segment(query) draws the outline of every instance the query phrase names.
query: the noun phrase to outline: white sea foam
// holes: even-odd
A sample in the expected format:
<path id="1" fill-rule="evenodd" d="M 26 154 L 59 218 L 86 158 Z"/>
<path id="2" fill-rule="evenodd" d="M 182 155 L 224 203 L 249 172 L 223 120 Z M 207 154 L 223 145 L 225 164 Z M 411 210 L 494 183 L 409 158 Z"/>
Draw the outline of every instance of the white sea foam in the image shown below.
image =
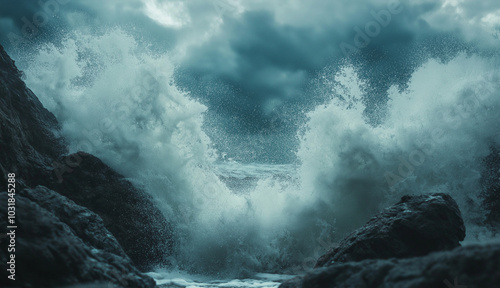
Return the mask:
<path id="1" fill-rule="evenodd" d="M 336 74 L 323 73 L 320 77 L 330 94 L 324 96 L 329 100 L 309 113 L 307 122 L 297 134 L 300 139 L 297 155 L 298 167 L 290 165 L 244 164 L 234 162 L 218 163 L 221 158 L 202 129 L 204 106 L 176 87 L 172 77 L 174 66 L 168 55 L 152 54 L 141 47 L 134 38 L 117 28 L 100 35 L 74 34 L 67 36 L 60 46 L 44 44 L 21 65 L 27 76 L 27 82 L 43 103 L 61 122 L 72 151 L 83 150 L 94 154 L 155 197 L 164 213 L 174 224 L 177 247 L 171 261 L 175 269 L 223 278 L 229 275 L 252 275 L 259 271 L 298 273 L 311 266 L 321 253 L 332 246 L 334 240 L 362 224 L 374 213 L 407 193 L 443 192 L 452 194 L 459 204 L 468 227 L 468 242 L 488 235 L 479 224 L 483 216 L 478 193 L 481 189 L 479 181 L 483 158 L 490 153 L 490 147 L 500 145 L 500 133 L 498 60 L 462 55 L 446 63 L 431 60 L 413 73 L 408 89 L 401 91 L 391 87 L 389 105 L 382 125 L 374 127 L 368 123 L 363 115 L 365 107 L 361 100 L 365 84 L 360 81 L 354 68 L 347 65 Z M 227 185 L 228 177 L 239 181 L 251 177 L 253 182 L 249 190 L 235 192 L 237 185 Z M 184 278 L 182 285 L 174 279 L 166 280 L 180 287 L 199 287 Z M 239 286 L 234 282 L 232 287 L 276 287 L 272 286 Z M 226 286 L 198 286 L 203 287 L 230 287 Z"/>

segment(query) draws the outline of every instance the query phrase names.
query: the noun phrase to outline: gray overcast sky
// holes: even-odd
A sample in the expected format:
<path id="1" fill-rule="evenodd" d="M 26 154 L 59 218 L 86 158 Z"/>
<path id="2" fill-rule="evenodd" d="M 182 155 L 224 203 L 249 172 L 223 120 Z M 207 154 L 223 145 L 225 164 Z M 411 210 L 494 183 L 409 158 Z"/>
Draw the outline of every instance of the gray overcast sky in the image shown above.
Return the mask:
<path id="1" fill-rule="evenodd" d="M 131 1 L 62 0 L 22 1 L 0 0 L 0 42 L 12 53 L 29 50 L 34 43 L 48 41 L 57 42 L 65 32 L 76 30 L 97 33 L 110 27 L 121 27 L 146 43 L 154 50 L 169 52 L 177 66 L 176 83 L 209 107 L 208 120 L 222 123 L 226 134 L 238 134 L 242 141 L 249 135 L 272 129 L 275 135 L 294 135 L 303 115 L 295 110 L 307 110 L 324 101 L 320 88 L 311 84 L 322 69 L 335 69 L 337 63 L 346 59 L 340 44 L 356 47 L 355 36 L 378 17 L 383 21 L 389 6 L 399 8 L 397 14 L 389 13 L 391 18 L 386 25 L 380 25 L 375 37 L 357 38 L 370 43 L 348 59 L 360 68 L 359 76 L 370 84 L 364 100 L 369 104 L 366 112 L 369 117 L 375 111 L 384 107 L 387 89 L 395 84 L 403 88 L 412 72 L 429 57 L 446 58 L 458 51 L 472 51 L 489 52 L 498 50 L 499 40 L 495 39 L 495 30 L 500 24 L 500 0 L 421 0 L 396 2 L 392 0 L 342 0 L 338 1 L 324 0 L 301 1 L 297 0 L 264 1 L 220 0 L 167 1 L 153 0 Z M 375 124 L 381 119 L 371 119 Z M 20 42 L 28 37 L 29 42 Z"/>

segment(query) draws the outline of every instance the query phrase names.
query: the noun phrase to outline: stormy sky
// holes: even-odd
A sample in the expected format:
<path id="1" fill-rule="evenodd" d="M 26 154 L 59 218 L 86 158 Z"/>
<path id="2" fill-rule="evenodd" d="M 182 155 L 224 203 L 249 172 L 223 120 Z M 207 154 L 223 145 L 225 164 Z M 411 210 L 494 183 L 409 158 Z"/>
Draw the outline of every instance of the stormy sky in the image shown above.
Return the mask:
<path id="1" fill-rule="evenodd" d="M 233 154 L 244 153 L 240 145 L 254 145 L 263 159 L 282 162 L 293 158 L 294 136 L 299 126 L 303 123 L 304 113 L 327 100 L 326 88 L 317 83 L 318 75 L 327 71 L 332 72 L 347 61 L 357 67 L 360 77 L 368 83 L 365 96 L 367 118 L 375 125 L 379 124 L 387 97 L 387 89 L 394 84 L 403 90 L 413 71 L 431 57 L 445 61 L 457 53 L 497 53 L 500 42 L 500 0 L 423 0 L 409 1 L 383 0 L 314 0 L 310 1 L 288 0 L 273 1 L 211 0 L 132 0 L 128 1 L 112 0 L 51 0 L 29 1 L 0 0 L 0 42 L 14 57 L 30 50 L 39 43 L 48 41 L 57 43 L 63 34 L 69 31 L 100 33 L 112 27 L 121 27 L 154 51 L 169 52 L 176 65 L 175 82 L 207 106 L 207 132 L 224 151 L 234 149 Z M 272 149 L 273 137 L 289 137 L 289 146 Z M 260 142 L 249 144 L 248 139 L 255 139 L 255 135 L 261 135 Z M 233 138 L 231 146 L 225 140 L 229 137 Z"/>

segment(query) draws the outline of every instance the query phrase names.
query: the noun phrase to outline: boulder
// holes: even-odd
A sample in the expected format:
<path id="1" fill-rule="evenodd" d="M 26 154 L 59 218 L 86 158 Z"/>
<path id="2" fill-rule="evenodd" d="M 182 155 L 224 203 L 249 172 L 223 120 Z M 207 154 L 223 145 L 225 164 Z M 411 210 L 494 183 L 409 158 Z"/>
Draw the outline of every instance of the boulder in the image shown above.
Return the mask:
<path id="1" fill-rule="evenodd" d="M 53 287 L 81 283 L 101 283 L 103 287 L 154 287 L 155 283 L 153 279 L 137 270 L 111 233 L 104 227 L 102 219 L 98 215 L 51 190 L 42 186 L 38 186 L 34 189 L 27 189 L 16 194 L 16 222 L 17 228 L 15 232 L 15 282 L 7 278 L 7 269 L 2 269 L 0 273 L 0 287 Z M 0 261 L 5 264 L 10 258 L 11 252 L 7 254 L 7 240 L 0 251 Z M 0 203 L 6 203 L 8 196 L 6 192 L 0 192 Z M 0 213 L 0 223 L 7 223 L 6 214 Z"/>
<path id="2" fill-rule="evenodd" d="M 339 263 L 326 267 L 315 269 L 304 275 L 285 282 L 278 287 L 283 288 L 354 288 L 390 287 L 407 288 L 436 287 L 445 288 L 487 288 L 500 287 L 500 243 L 484 245 L 474 245 L 457 248 L 451 251 L 436 252 L 425 256 L 406 259 L 368 260 L 359 262 Z"/>
<path id="3" fill-rule="evenodd" d="M 75 235 L 84 241 L 84 242 L 104 251 L 126 258 L 128 257 L 114 236 L 108 230 L 105 226 L 101 217 L 84 207 L 78 205 L 73 201 L 43 186 L 38 186 L 34 189 L 26 189 L 16 194 L 30 200 L 51 213 L 71 228 Z M 19 215 L 22 219 L 23 214 Z"/>
<path id="4" fill-rule="evenodd" d="M 460 246 L 460 242 L 465 238 L 465 228 L 460 211 L 456 203 L 449 195 L 440 193 L 416 196 L 403 196 L 401 201 L 376 215 L 362 227 L 354 231 L 339 243 L 339 245 L 320 257 L 316 264 L 316 267 L 328 266 L 340 262 L 359 261 L 371 259 L 405 258 L 425 255 L 435 251 L 450 250 Z"/>
<path id="5" fill-rule="evenodd" d="M 53 177 L 56 181 L 51 182 L 50 187 L 78 204 L 88 208 L 99 215 L 103 220 L 106 227 L 116 238 L 128 255 L 139 268 L 144 271 L 152 269 L 156 265 L 165 264 L 172 248 L 172 230 L 170 224 L 159 209 L 150 195 L 136 188 L 121 175 L 113 170 L 99 159 L 87 153 L 81 152 L 61 158 L 58 162 L 68 166 L 64 173 Z"/>

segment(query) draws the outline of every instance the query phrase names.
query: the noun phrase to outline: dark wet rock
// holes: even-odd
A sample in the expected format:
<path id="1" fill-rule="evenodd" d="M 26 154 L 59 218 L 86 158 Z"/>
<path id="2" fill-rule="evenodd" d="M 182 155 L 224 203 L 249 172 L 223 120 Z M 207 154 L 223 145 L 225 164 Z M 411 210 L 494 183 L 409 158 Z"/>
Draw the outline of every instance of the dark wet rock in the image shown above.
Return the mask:
<path id="1" fill-rule="evenodd" d="M 28 89 L 20 77 L 22 73 L 15 67 L 14 63 L 0 44 L 0 163 L 0 187 L 7 187 L 6 178 L 8 173 L 16 173 L 17 184 L 25 186 L 33 186 L 46 183 L 51 174 L 52 162 L 67 151 L 66 146 L 62 138 L 58 136 L 59 125 L 54 115 L 44 108 L 32 91 Z"/>
<path id="2" fill-rule="evenodd" d="M 283 283 L 279 288 L 336 288 L 351 287 L 361 288 L 384 287 L 413 288 L 431 287 L 442 288 L 451 287 L 462 288 L 489 288 L 500 287 L 500 244 L 490 244 L 488 245 L 475 245 L 456 248 L 451 251 L 437 252 L 421 257 L 404 259 L 368 260 L 359 262 L 337 263 L 330 266 L 316 269 L 306 274 Z"/>
<path id="3" fill-rule="evenodd" d="M 87 153 L 80 152 L 58 160 L 62 163 L 69 163 L 69 170 L 57 177 L 61 180 L 53 182 L 50 187 L 78 204 L 86 207 L 99 215 L 103 220 L 106 227 L 116 237 L 123 248 L 138 267 L 143 270 L 149 270 L 155 265 L 160 265 L 166 263 L 166 258 L 172 249 L 172 233 L 170 224 L 165 218 L 150 195 L 141 190 L 137 189 L 121 175 L 117 173 L 97 158 Z"/>
<path id="4" fill-rule="evenodd" d="M 19 193 L 15 196 L 17 221 L 15 255 L 16 281 L 8 280 L 6 268 L 0 271 L 0 287 L 53 287 L 78 283 L 112 283 L 120 287 L 154 287 L 154 280 L 138 271 L 124 252 L 116 240 L 104 226 L 98 215 L 51 190 L 39 185 L 36 189 L 28 189 Z M 1 262 L 6 264 L 8 255 L 5 242 L 0 252 Z M 0 203 L 6 203 L 8 196 L 6 192 L 0 192 Z M 0 213 L 0 223 L 7 223 L 6 214 Z"/>
<path id="5" fill-rule="evenodd" d="M 22 74 L 0 44 L 0 174 L 0 189 L 7 189 L 6 177 L 10 173 L 15 173 L 17 188 L 27 188 L 42 185 L 68 197 L 79 205 L 89 208 L 103 219 L 105 227 L 114 235 L 125 251 L 139 268 L 145 270 L 164 263 L 171 250 L 171 232 L 170 225 L 149 195 L 142 190 L 134 188 L 132 184 L 94 156 L 83 153 L 62 157 L 68 153 L 66 142 L 59 136 L 60 127 L 54 115 L 47 111 L 32 92 L 21 79 Z"/>
<path id="6" fill-rule="evenodd" d="M 37 204 L 42 208 L 52 213 L 64 223 L 70 227 L 76 236 L 94 247 L 113 254 L 126 258 L 128 257 L 116 239 L 105 227 L 102 218 L 88 209 L 78 205 L 74 202 L 66 197 L 59 194 L 43 186 L 38 186 L 34 189 L 26 189 L 16 194 L 26 198 Z"/>
<path id="7" fill-rule="evenodd" d="M 371 259 L 405 258 L 425 255 L 435 251 L 449 250 L 460 246 L 459 242 L 465 238 L 465 228 L 460 211 L 455 201 L 448 194 L 428 194 L 430 195 L 408 196 L 402 197 L 401 201 L 373 217 L 362 227 L 356 230 L 339 243 L 339 245 L 320 257 L 315 267 L 327 266 L 340 262 L 359 261 Z"/>

